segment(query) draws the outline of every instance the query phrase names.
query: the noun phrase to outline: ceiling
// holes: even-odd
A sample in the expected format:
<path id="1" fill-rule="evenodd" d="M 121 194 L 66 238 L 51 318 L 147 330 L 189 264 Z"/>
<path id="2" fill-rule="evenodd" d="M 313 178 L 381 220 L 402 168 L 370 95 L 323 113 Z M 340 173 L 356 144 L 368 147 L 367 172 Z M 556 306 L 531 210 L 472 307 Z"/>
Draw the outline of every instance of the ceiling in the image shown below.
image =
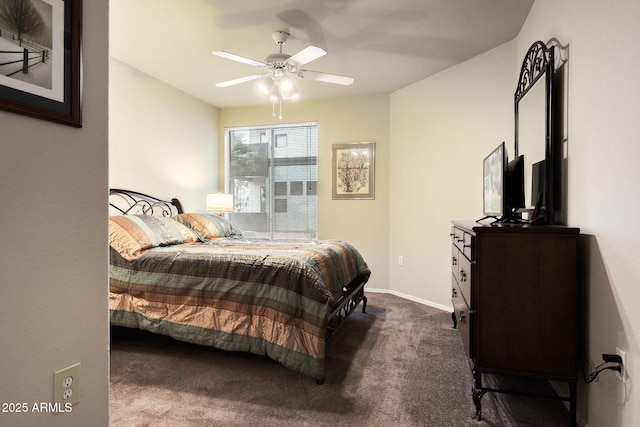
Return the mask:
<path id="1" fill-rule="evenodd" d="M 110 0 L 110 56 L 210 104 L 222 108 L 269 103 L 257 90 L 255 81 L 225 88 L 216 88 L 215 83 L 255 74 L 258 68 L 212 55 L 213 50 L 222 50 L 260 61 L 270 54 L 278 52 L 278 46 L 271 37 L 273 31 L 285 30 L 291 35 L 282 52 L 292 55 L 310 45 L 323 48 L 328 54 L 306 65 L 305 69 L 353 77 L 355 81 L 350 87 L 302 79 L 295 79 L 303 99 L 313 99 L 386 93 L 390 93 L 509 41 L 517 36 L 534 0 L 247 0 Z"/>

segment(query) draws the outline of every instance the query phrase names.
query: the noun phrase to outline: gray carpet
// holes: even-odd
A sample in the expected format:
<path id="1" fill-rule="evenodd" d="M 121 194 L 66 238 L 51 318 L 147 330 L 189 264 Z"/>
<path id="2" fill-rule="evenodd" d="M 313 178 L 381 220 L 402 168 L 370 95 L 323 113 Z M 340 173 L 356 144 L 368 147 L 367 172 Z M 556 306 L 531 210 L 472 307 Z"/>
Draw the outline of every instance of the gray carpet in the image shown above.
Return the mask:
<path id="1" fill-rule="evenodd" d="M 471 397 L 472 378 L 459 332 L 453 329 L 449 313 L 391 295 L 370 293 L 366 315 L 358 309 L 329 342 L 327 349 L 325 384 L 318 386 L 314 380 L 289 370 L 268 358 L 249 354 L 229 352 L 178 342 L 166 337 L 128 329 L 114 328 L 112 332 L 111 355 L 110 417 L 112 426 L 425 426 L 566 426 L 569 414 L 561 401 L 492 393 L 483 397 L 483 416 L 481 421 L 474 420 L 475 410 Z M 548 387 L 543 382 L 535 387 Z"/>

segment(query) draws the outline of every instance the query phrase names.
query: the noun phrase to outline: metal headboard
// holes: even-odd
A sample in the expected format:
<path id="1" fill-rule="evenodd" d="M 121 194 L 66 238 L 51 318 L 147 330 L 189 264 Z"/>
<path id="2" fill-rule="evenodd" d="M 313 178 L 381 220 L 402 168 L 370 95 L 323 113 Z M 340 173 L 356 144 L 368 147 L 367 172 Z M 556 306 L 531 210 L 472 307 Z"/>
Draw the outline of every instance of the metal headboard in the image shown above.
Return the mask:
<path id="1" fill-rule="evenodd" d="M 171 217 L 177 214 L 183 213 L 183 209 L 181 203 L 178 199 L 174 198 L 169 201 L 160 199 L 146 194 L 130 190 L 120 189 L 110 189 L 109 202 L 110 207 L 122 215 L 134 214 L 153 215 L 167 217 Z"/>

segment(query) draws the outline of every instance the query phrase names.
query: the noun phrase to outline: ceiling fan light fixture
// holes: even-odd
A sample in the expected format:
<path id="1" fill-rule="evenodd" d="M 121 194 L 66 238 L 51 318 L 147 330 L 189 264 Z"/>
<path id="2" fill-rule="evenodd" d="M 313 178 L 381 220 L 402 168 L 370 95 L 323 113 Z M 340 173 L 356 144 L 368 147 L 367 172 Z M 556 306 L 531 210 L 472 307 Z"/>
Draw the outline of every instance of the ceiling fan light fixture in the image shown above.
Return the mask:
<path id="1" fill-rule="evenodd" d="M 275 67 L 273 71 L 273 77 L 276 81 L 277 80 L 285 76 L 286 75 L 286 71 L 284 68 L 280 67 Z"/>
<path id="2" fill-rule="evenodd" d="M 294 89 L 293 84 L 290 79 L 285 78 L 280 81 L 280 87 L 281 91 L 285 92 L 289 92 Z"/>
<path id="3" fill-rule="evenodd" d="M 264 95 L 268 95 L 272 92 L 272 88 L 273 84 L 272 79 L 268 77 L 264 77 L 258 84 L 257 86 L 259 91 Z"/>

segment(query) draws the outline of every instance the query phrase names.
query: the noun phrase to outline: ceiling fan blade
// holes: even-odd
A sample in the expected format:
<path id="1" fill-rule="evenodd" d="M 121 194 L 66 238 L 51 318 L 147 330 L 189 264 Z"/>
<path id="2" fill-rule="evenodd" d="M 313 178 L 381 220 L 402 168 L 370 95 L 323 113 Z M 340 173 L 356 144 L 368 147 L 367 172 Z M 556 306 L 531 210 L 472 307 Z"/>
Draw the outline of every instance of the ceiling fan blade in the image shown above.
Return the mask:
<path id="1" fill-rule="evenodd" d="M 327 53 L 324 49 L 317 47 L 313 46 L 309 46 L 302 50 L 291 57 L 287 60 L 297 66 L 301 66 L 323 56 Z"/>
<path id="2" fill-rule="evenodd" d="M 253 75 L 239 78 L 223 82 L 217 83 L 214 85 L 217 87 L 226 87 L 239 84 L 257 79 L 258 79 L 264 76 L 264 74 L 255 74 L 257 75 Z"/>
<path id="3" fill-rule="evenodd" d="M 303 78 L 331 83 L 343 85 L 350 85 L 354 82 L 353 78 L 349 77 L 326 73 L 307 70 L 300 70 L 297 72 L 297 76 Z"/>
<path id="4" fill-rule="evenodd" d="M 263 67 L 267 65 L 262 62 L 258 61 L 227 52 L 223 51 L 213 51 L 212 54 L 221 57 L 254 66 Z"/>

